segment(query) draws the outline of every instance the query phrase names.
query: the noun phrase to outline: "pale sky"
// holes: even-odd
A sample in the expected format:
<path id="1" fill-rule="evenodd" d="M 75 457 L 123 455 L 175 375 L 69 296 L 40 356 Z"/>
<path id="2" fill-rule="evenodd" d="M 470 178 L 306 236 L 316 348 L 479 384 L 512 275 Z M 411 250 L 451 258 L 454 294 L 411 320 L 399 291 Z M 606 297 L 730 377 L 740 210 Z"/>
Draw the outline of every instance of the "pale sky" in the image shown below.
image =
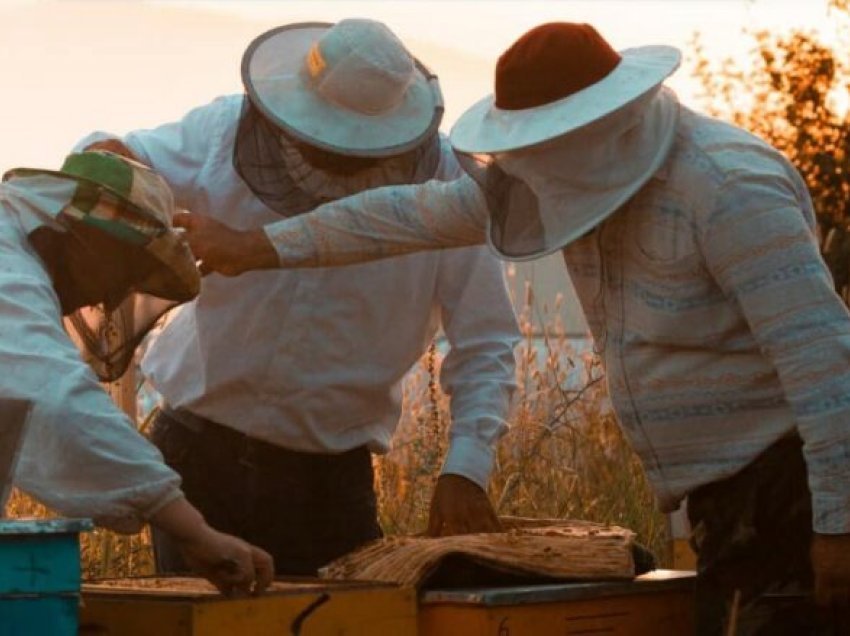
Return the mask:
<path id="1" fill-rule="evenodd" d="M 318 20 L 332 22 L 347 17 L 368 17 L 385 21 L 420 59 L 439 75 L 447 107 L 444 125 L 446 132 L 460 112 L 491 91 L 495 58 L 528 28 L 552 20 L 592 22 L 617 49 L 646 44 L 671 44 L 683 48 L 687 57 L 682 69 L 669 81 L 687 104 L 692 99 L 693 81 L 689 78 L 688 45 L 694 31 L 700 30 L 715 55 L 741 55 L 749 41 L 739 33 L 744 25 L 778 28 L 819 23 L 824 19 L 819 0 L 673 0 L 453 1 L 400 0 L 377 2 L 347 1 L 161 1 L 0 0 L 0 57 L 3 61 L 2 106 L 0 113 L 0 172 L 15 166 L 58 167 L 74 142 L 91 130 L 102 129 L 120 133 L 169 121 L 220 94 L 241 91 L 239 69 L 242 52 L 254 37 L 269 28 L 291 22 Z"/>
<path id="2" fill-rule="evenodd" d="M 225 93 L 241 92 L 240 63 L 243 51 L 256 35 L 276 26 L 297 21 L 335 21 L 352 16 L 383 20 L 439 78 L 447 107 L 442 127 L 446 132 L 461 112 L 492 91 L 493 68 L 498 55 L 529 28 L 548 21 L 590 22 L 618 49 L 649 44 L 667 44 L 681 47 L 685 56 L 682 68 L 668 81 L 686 104 L 694 105 L 695 82 L 690 78 L 692 35 L 699 30 L 711 56 L 745 59 L 752 40 L 742 35 L 742 27 L 784 30 L 793 27 L 825 27 L 824 0 L 557 0 L 542 1 L 446 0 L 323 1 L 269 0 L 211 1 L 143 0 L 0 0 L 0 59 L 3 63 L 0 120 L 0 173 L 14 166 L 58 168 L 74 143 L 90 131 L 100 129 L 118 134 L 175 120 L 191 109 Z M 522 264 L 510 281 L 521 298 L 524 279 L 532 282 L 538 309 L 561 293 L 571 300 L 571 287 L 558 256 Z M 570 332 L 583 333 L 583 320 L 576 303 L 568 300 L 559 312 Z"/>

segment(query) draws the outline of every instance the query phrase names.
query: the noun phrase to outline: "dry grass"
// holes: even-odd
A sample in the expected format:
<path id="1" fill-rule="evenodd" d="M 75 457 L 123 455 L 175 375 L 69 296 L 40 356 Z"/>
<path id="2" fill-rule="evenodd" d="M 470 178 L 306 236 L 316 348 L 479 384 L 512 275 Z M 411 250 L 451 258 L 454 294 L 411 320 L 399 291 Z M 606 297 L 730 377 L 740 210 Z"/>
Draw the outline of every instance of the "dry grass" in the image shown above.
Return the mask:
<path id="1" fill-rule="evenodd" d="M 590 349 L 577 349 L 575 340 L 567 337 L 562 326 L 555 319 L 548 321 L 545 334 L 533 336 L 530 301 L 519 320 L 525 337 L 517 352 L 519 386 L 510 418 L 511 428 L 499 443 L 489 493 L 499 514 L 535 517 L 584 519 L 628 527 L 637 533 L 639 541 L 652 549 L 663 565 L 672 562 L 666 518 L 655 510 L 653 496 L 637 458 L 622 435 L 611 410 L 599 359 Z M 376 460 L 381 522 L 388 534 L 414 534 L 426 528 L 431 493 L 446 451 L 449 403 L 433 379 L 438 376 L 442 355 L 434 346 L 408 377 L 405 387 L 405 409 L 390 453 Z"/>
<path id="2" fill-rule="evenodd" d="M 583 519 L 625 526 L 637 532 L 638 540 L 651 548 L 665 565 L 670 563 L 666 519 L 654 510 L 653 498 L 637 460 L 623 438 L 610 410 L 599 360 L 590 350 L 578 350 L 555 319 L 548 322 L 544 336 L 533 337 L 530 293 L 520 320 L 525 338 L 518 351 L 518 389 L 510 420 L 512 426 L 499 445 L 489 491 L 499 514 L 538 517 Z M 376 480 L 382 525 L 388 534 L 413 534 L 425 529 L 431 493 L 445 453 L 449 418 L 448 400 L 437 384 L 442 355 L 434 345 L 405 381 L 405 410 L 390 454 L 376 459 Z M 123 577 L 153 573 L 149 532 L 129 537 L 98 529 L 81 537 L 84 578 Z M 48 516 L 48 511 L 19 492 L 14 494 L 7 511 L 12 516 Z"/>

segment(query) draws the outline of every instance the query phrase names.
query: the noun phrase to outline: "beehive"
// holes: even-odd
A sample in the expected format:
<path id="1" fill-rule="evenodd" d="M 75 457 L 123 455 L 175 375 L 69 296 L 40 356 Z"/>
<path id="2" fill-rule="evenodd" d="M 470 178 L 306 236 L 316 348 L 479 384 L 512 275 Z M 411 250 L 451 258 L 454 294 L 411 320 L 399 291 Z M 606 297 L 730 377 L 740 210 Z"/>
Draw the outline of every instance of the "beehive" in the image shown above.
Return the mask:
<path id="1" fill-rule="evenodd" d="M 505 532 L 447 536 L 443 537 L 403 536 L 387 537 L 364 546 L 332 562 L 320 571 L 328 579 L 349 580 L 360 579 L 393 583 L 422 590 L 435 586 L 462 587 L 472 583 L 505 585 L 511 579 L 529 579 L 543 582 L 561 580 L 632 580 L 636 571 L 633 553 L 633 532 L 622 528 L 577 520 L 529 520 L 511 517 L 502 519 Z M 485 573 L 482 578 L 474 575 L 476 569 Z"/>
<path id="2" fill-rule="evenodd" d="M 49 520 L 0 520 L 0 636 L 76 636 L 80 585 L 79 532 L 91 529 L 91 523 L 86 520 L 53 519 Z"/>
<path id="3" fill-rule="evenodd" d="M 80 635 L 95 634 L 100 636 L 226 636 L 241 634 L 256 636 L 304 635 L 315 636 L 416 636 L 416 599 L 413 591 L 386 584 L 331 582 L 310 579 L 275 582 L 268 592 L 258 597 L 232 599 L 221 596 L 205 580 L 192 578 L 160 577 L 106 581 L 83 585 L 83 601 L 80 613 Z"/>
<path id="4" fill-rule="evenodd" d="M 423 595 L 419 610 L 419 636 L 565 636 L 583 634 L 608 634 L 614 636 L 652 636 L 667 635 L 686 636 L 694 631 L 693 601 L 693 572 L 653 571 L 632 581 L 566 583 L 505 588 L 430 591 Z"/>

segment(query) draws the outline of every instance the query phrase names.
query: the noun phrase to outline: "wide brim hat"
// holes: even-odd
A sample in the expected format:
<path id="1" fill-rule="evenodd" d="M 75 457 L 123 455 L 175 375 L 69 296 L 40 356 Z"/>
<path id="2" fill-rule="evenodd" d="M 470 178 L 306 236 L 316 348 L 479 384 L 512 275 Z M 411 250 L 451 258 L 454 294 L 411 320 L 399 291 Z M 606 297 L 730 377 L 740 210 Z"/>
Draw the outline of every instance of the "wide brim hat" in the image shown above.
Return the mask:
<path id="1" fill-rule="evenodd" d="M 241 72 L 246 94 L 266 118 L 295 139 L 327 151 L 352 156 L 383 157 L 401 154 L 417 146 L 437 131 L 443 114 L 443 100 L 436 77 L 409 53 L 385 25 L 371 20 L 351 19 L 336 23 L 309 22 L 286 25 L 263 33 L 250 44 L 243 57 Z"/>
<path id="2" fill-rule="evenodd" d="M 654 45 L 626 49 L 616 53 L 611 50 L 601 52 L 604 60 L 598 62 L 583 51 L 569 50 L 544 52 L 521 50 L 521 45 L 534 38 L 535 33 L 553 25 L 542 25 L 522 38 L 500 58 L 501 69 L 497 67 L 496 92 L 480 100 L 462 114 L 450 131 L 450 141 L 456 150 L 466 153 L 497 153 L 534 146 L 582 128 L 626 106 L 656 88 L 680 66 L 681 52 L 673 46 Z M 559 55 L 565 57 L 554 70 L 559 79 L 546 76 L 551 72 L 549 68 L 534 68 L 552 63 L 549 58 Z M 586 48 L 609 46 L 593 31 L 598 40 L 592 36 Z M 525 79 L 513 95 L 509 94 L 517 77 Z M 560 78 L 569 75 L 576 80 L 561 83 Z M 566 94 L 558 99 L 545 99 L 553 95 L 557 96 L 559 90 Z M 534 86 L 535 76 L 543 86 Z M 548 43 L 544 42 L 537 45 L 539 50 Z M 535 56 L 548 58 L 539 62 Z M 545 102 L 529 106 L 541 99 Z M 589 25 L 568 25 L 591 28 Z M 570 66 L 582 67 L 574 70 Z"/>
<path id="3" fill-rule="evenodd" d="M 77 185 L 71 197 L 61 209 L 57 220 L 62 224 L 81 223 L 97 228 L 126 245 L 128 250 L 139 250 L 140 257 L 152 259 L 155 265 L 145 278 L 134 283 L 135 291 L 172 301 L 184 302 L 193 299 L 200 292 L 200 275 L 194 258 L 187 245 L 171 227 L 175 208 L 173 194 L 164 179 L 146 166 L 130 159 L 107 151 L 85 151 L 69 155 L 59 170 L 28 168 L 15 168 L 5 174 L 3 178 L 49 175 L 71 181 Z"/>
<path id="4" fill-rule="evenodd" d="M 534 28 L 520 38 L 498 59 L 494 92 L 464 112 L 450 132 L 450 141 L 466 171 L 478 182 L 487 199 L 489 214 L 487 237 L 491 249 L 507 260 L 531 260 L 558 251 L 585 235 L 628 202 L 665 162 L 675 138 L 679 109 L 675 95 L 661 84 L 680 65 L 681 53 L 672 46 L 646 46 L 617 52 L 588 24 L 550 23 Z"/>

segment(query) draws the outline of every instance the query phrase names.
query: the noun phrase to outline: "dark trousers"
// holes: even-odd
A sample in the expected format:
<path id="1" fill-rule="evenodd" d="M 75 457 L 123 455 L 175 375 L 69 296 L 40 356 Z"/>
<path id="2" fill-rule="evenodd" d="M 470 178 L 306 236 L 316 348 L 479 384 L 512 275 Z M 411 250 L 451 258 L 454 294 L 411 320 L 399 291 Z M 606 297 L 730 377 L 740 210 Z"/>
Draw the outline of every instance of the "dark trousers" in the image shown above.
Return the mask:
<path id="1" fill-rule="evenodd" d="M 801 439 L 795 435 L 780 440 L 739 473 L 729 478 L 699 488 L 688 496 L 688 514 L 692 529 L 691 543 L 698 557 L 696 593 L 698 636 L 719 636 L 725 632 L 736 590 L 740 594 L 737 636 L 800 636 L 817 635 L 842 636 L 850 634 L 850 624 L 845 617 L 829 614 L 815 607 L 812 599 L 813 577 L 809 552 L 812 535 L 812 509 Z"/>
<path id="2" fill-rule="evenodd" d="M 181 475 L 183 491 L 190 502 L 198 508 L 213 528 L 237 536 L 268 551 L 274 557 L 277 574 L 315 575 L 317 569 L 336 558 L 383 535 L 377 520 L 377 507 L 370 451 L 364 447 L 334 455 L 296 452 L 253 439 L 231 429 L 194 416 L 190 420 L 163 409 L 152 425 L 151 438 L 163 454 L 168 465 Z M 173 542 L 163 532 L 153 532 L 157 570 L 164 573 L 186 572 L 187 568 Z"/>

